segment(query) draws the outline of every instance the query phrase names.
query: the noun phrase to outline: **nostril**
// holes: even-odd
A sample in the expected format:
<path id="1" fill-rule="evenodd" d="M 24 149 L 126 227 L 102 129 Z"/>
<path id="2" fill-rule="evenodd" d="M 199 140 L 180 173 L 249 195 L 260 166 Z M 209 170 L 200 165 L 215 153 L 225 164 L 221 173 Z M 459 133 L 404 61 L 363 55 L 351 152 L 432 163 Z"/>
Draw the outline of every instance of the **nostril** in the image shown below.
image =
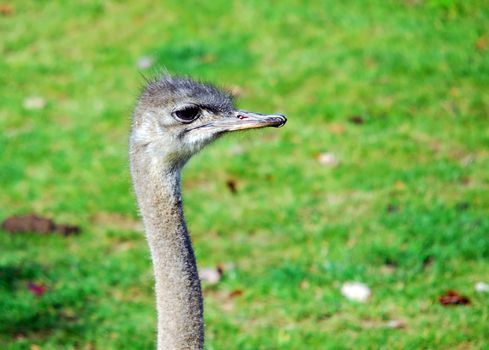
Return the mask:
<path id="1" fill-rule="evenodd" d="M 237 118 L 241 120 L 247 119 L 249 117 L 242 115 L 238 115 Z"/>

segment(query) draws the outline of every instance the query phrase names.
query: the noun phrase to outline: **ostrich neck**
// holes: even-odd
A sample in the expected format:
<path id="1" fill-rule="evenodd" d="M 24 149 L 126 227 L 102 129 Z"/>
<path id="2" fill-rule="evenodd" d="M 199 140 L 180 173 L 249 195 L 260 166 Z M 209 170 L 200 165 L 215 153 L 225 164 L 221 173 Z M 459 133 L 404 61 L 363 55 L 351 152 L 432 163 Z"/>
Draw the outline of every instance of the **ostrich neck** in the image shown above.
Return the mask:
<path id="1" fill-rule="evenodd" d="M 151 160 L 144 161 L 132 154 L 131 169 L 135 190 L 144 224 L 152 259 L 155 279 L 156 300 L 158 317 L 158 350 L 169 349 L 202 349 L 204 338 L 203 308 L 201 288 L 197 270 L 195 258 L 183 214 L 181 195 L 180 170 L 168 170 L 157 161 Z"/>

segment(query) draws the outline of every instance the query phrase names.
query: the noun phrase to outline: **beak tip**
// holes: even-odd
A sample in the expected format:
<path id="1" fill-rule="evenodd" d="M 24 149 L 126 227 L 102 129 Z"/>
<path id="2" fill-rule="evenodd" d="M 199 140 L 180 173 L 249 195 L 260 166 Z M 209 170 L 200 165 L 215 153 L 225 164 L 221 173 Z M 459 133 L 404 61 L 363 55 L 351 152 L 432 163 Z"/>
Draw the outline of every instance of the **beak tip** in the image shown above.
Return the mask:
<path id="1" fill-rule="evenodd" d="M 283 115 L 277 115 L 277 120 L 278 124 L 276 126 L 277 128 L 281 128 L 282 127 L 286 124 L 287 120 L 287 118 Z"/>
<path id="2" fill-rule="evenodd" d="M 237 110 L 235 115 L 236 119 L 235 120 L 238 124 L 234 130 L 252 129 L 255 128 L 272 127 L 279 128 L 284 126 L 287 122 L 287 118 L 281 114 L 264 114 L 245 111 L 241 110 Z"/>

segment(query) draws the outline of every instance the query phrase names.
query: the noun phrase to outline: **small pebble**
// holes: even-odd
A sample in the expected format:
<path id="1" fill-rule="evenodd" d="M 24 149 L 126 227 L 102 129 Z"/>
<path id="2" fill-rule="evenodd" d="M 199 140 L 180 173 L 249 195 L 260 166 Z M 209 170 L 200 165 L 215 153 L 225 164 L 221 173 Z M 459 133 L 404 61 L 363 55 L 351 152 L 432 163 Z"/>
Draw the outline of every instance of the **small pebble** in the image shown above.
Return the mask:
<path id="1" fill-rule="evenodd" d="M 371 291 L 369 287 L 363 283 L 357 282 L 348 282 L 343 284 L 341 288 L 341 294 L 350 300 L 361 302 L 366 302 L 371 295 Z"/>
<path id="2" fill-rule="evenodd" d="M 489 284 L 484 282 L 477 282 L 474 287 L 477 292 L 481 293 L 485 293 L 489 292 Z"/>
<path id="3" fill-rule="evenodd" d="M 337 158 L 336 157 L 333 153 L 320 153 L 317 157 L 318 162 L 323 165 L 330 166 L 332 167 L 337 165 L 339 163 Z"/>
<path id="4" fill-rule="evenodd" d="M 405 328 L 406 324 L 404 321 L 400 320 L 390 320 L 384 325 L 388 328 L 394 329 L 398 329 Z"/>
<path id="5" fill-rule="evenodd" d="M 143 56 L 141 57 L 140 57 L 137 63 L 138 68 L 141 69 L 147 69 L 154 65 L 154 60 L 152 57 L 148 56 Z"/>
<path id="6" fill-rule="evenodd" d="M 46 102 L 42 97 L 36 96 L 32 96 L 24 99 L 23 104 L 24 108 L 25 108 L 29 110 L 37 110 L 42 109 L 46 106 Z"/>
<path id="7" fill-rule="evenodd" d="M 204 281 L 211 285 L 216 284 L 220 281 L 222 275 L 222 271 L 218 268 L 202 268 L 199 273 L 201 281 Z"/>

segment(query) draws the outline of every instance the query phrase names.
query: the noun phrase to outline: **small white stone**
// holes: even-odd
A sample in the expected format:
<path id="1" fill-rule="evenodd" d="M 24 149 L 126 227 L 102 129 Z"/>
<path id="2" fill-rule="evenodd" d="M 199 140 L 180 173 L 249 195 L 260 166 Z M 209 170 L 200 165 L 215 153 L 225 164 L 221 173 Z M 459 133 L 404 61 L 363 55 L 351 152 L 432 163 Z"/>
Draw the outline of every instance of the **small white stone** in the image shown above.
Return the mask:
<path id="1" fill-rule="evenodd" d="M 23 104 L 24 108 L 28 109 L 29 110 L 35 110 L 42 109 L 46 106 L 46 102 L 42 97 L 36 96 L 32 96 L 24 99 Z"/>
<path id="2" fill-rule="evenodd" d="M 141 57 L 140 57 L 137 63 L 138 68 L 143 69 L 147 69 L 151 67 L 154 63 L 154 59 L 152 57 L 148 56 L 143 56 Z"/>
<path id="3" fill-rule="evenodd" d="M 404 321 L 400 320 L 390 320 L 385 323 L 386 328 L 396 329 L 405 328 L 406 324 Z"/>
<path id="4" fill-rule="evenodd" d="M 357 282 L 348 282 L 343 284 L 341 288 L 341 294 L 350 300 L 361 302 L 366 302 L 371 295 L 371 291 L 369 287 L 363 283 Z"/>
<path id="5" fill-rule="evenodd" d="M 199 273 L 201 281 L 204 281 L 212 285 L 218 283 L 221 278 L 221 272 L 216 268 L 202 268 Z"/>
<path id="6" fill-rule="evenodd" d="M 484 282 L 477 282 L 474 287 L 476 291 L 482 293 L 489 292 L 489 284 Z"/>
<path id="7" fill-rule="evenodd" d="M 321 153 L 317 156 L 317 160 L 318 160 L 320 164 L 333 167 L 334 166 L 335 166 L 339 163 L 337 158 L 336 157 L 333 153 Z"/>

